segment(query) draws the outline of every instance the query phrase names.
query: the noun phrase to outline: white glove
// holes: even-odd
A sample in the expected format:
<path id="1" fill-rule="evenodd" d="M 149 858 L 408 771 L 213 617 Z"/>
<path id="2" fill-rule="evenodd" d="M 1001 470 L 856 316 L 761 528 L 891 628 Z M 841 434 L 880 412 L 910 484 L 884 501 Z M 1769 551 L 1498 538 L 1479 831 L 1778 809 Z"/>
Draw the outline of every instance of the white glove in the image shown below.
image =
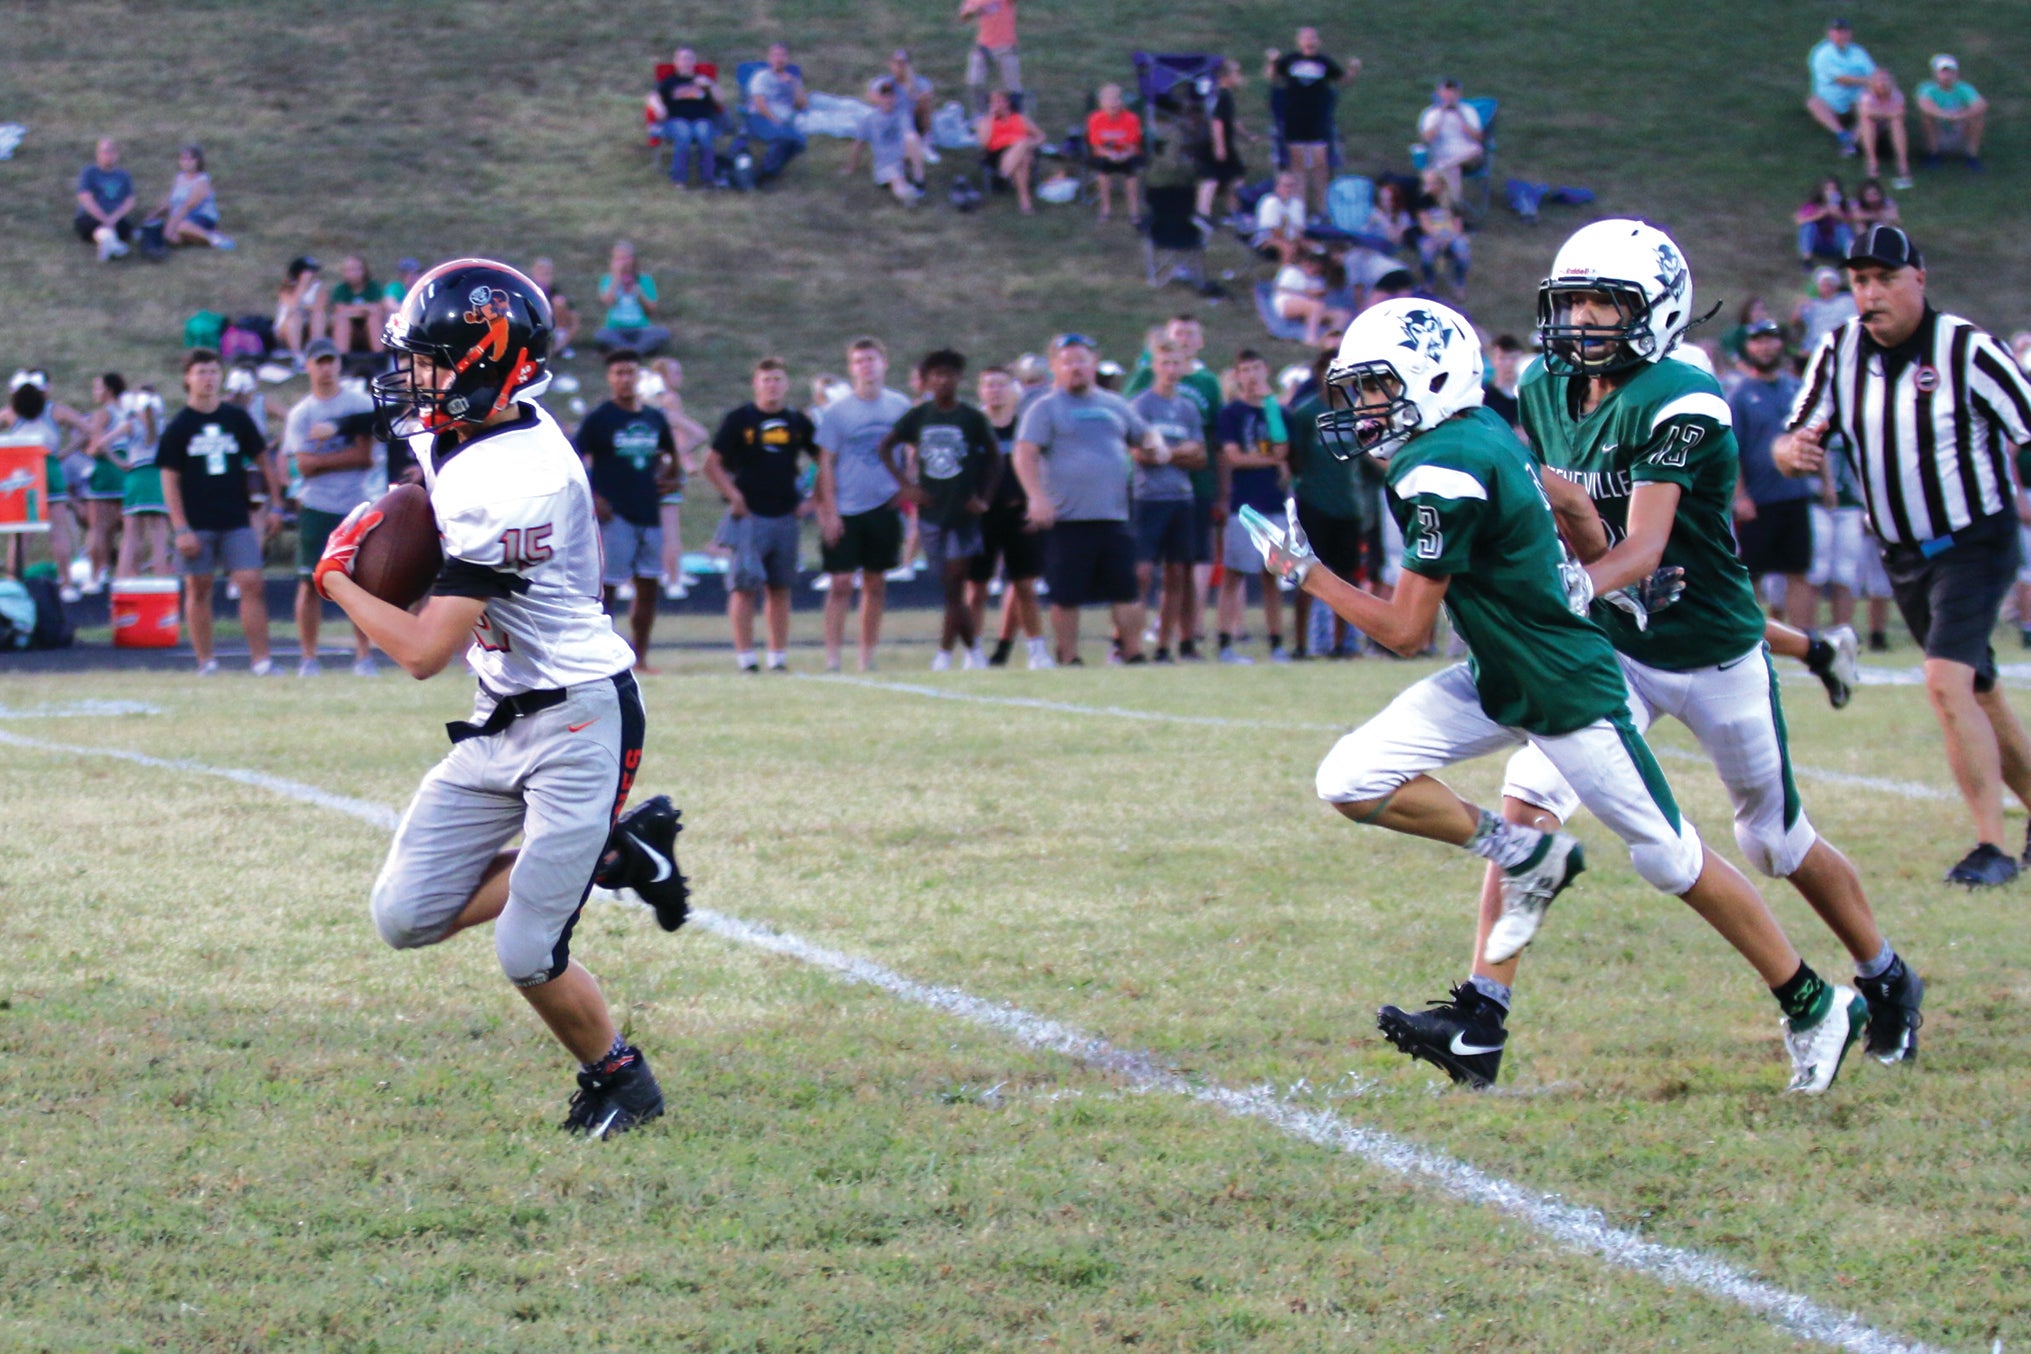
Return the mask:
<path id="1" fill-rule="evenodd" d="M 1265 570 L 1299 585 L 1318 561 L 1292 514 L 1288 534 L 1251 507 L 1243 506 L 1237 515 L 1262 556 Z"/>
<path id="2" fill-rule="evenodd" d="M 1559 579 L 1565 595 L 1568 607 L 1575 615 L 1586 617 L 1595 594 L 1592 581 L 1584 566 L 1570 554 L 1564 554 L 1558 566 Z"/>

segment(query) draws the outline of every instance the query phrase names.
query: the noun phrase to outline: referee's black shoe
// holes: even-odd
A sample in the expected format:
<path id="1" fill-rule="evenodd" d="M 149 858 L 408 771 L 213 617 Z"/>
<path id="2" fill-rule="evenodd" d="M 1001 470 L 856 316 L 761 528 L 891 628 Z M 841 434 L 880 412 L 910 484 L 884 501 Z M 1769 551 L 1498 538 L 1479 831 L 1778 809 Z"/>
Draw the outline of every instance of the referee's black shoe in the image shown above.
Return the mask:
<path id="1" fill-rule="evenodd" d="M 594 880 L 608 889 L 629 888 L 654 909 L 659 924 L 667 931 L 676 931 L 688 918 L 688 880 L 677 867 L 673 842 L 682 828 L 681 813 L 667 796 L 658 795 L 628 811 L 615 825 Z"/>
<path id="2" fill-rule="evenodd" d="M 1945 882 L 1974 888 L 1998 886 L 2012 882 L 2019 874 L 2019 862 L 1991 843 L 1984 842 L 1979 844 L 1945 874 Z"/>
<path id="3" fill-rule="evenodd" d="M 632 1046 L 627 1046 L 599 1070 L 581 1070 L 577 1075 L 578 1089 L 569 1102 L 567 1116 L 561 1127 L 567 1132 L 605 1140 L 660 1117 L 665 1108 L 664 1096 L 642 1053 Z"/>
<path id="4" fill-rule="evenodd" d="M 1406 1012 L 1393 1005 L 1385 1005 L 1378 1011 L 1377 1026 L 1395 1047 L 1417 1059 L 1428 1061 L 1443 1069 L 1455 1083 L 1485 1090 L 1495 1082 L 1506 1040 L 1505 1009 L 1468 984 L 1452 988 L 1449 1001 L 1432 1003 L 1424 1012 Z"/>

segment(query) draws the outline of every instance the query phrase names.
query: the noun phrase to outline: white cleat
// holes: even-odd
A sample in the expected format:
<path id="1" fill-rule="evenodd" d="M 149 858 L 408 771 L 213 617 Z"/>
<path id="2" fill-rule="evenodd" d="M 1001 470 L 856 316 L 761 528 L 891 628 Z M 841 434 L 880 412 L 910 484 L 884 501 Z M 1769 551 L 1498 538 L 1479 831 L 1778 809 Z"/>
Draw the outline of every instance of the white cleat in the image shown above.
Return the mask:
<path id="1" fill-rule="evenodd" d="M 1849 1048 L 1859 1039 L 1867 1018 L 1867 1003 L 1853 988 L 1834 984 L 1831 989 L 1832 998 L 1824 1016 L 1814 1025 L 1795 1031 L 1788 1020 L 1784 1022 L 1784 1043 L 1794 1069 L 1786 1092 L 1813 1096 L 1825 1092 L 1833 1083 Z"/>
<path id="2" fill-rule="evenodd" d="M 1491 930 L 1484 948 L 1484 959 L 1492 965 L 1512 959 L 1532 942 L 1552 901 L 1585 869 L 1583 845 L 1568 833 L 1551 832 L 1545 853 L 1535 864 L 1504 875 L 1501 881 L 1503 912 Z"/>

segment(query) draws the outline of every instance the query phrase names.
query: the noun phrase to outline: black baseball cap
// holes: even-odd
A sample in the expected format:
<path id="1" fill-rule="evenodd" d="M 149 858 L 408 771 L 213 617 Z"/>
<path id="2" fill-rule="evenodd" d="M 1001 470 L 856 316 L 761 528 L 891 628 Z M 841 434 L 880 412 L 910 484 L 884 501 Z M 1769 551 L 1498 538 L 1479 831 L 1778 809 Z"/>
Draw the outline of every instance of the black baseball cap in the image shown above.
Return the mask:
<path id="1" fill-rule="evenodd" d="M 1869 263 L 1892 269 L 1905 267 L 1924 268 L 1923 256 L 1907 234 L 1898 227 L 1878 224 L 1871 226 L 1856 238 L 1845 260 L 1846 265 L 1851 268 L 1858 264 Z"/>

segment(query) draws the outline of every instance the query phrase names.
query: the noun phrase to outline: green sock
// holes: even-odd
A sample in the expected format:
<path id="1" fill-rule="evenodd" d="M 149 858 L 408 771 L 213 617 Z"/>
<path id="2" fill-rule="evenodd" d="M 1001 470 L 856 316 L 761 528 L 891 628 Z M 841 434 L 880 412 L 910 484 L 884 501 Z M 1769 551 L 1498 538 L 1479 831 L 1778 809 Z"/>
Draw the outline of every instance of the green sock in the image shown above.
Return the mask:
<path id="1" fill-rule="evenodd" d="M 1832 988 L 1802 961 L 1798 970 L 1788 981 L 1772 990 L 1788 1022 L 1794 1030 L 1811 1026 L 1824 1017 L 1832 1002 Z"/>

